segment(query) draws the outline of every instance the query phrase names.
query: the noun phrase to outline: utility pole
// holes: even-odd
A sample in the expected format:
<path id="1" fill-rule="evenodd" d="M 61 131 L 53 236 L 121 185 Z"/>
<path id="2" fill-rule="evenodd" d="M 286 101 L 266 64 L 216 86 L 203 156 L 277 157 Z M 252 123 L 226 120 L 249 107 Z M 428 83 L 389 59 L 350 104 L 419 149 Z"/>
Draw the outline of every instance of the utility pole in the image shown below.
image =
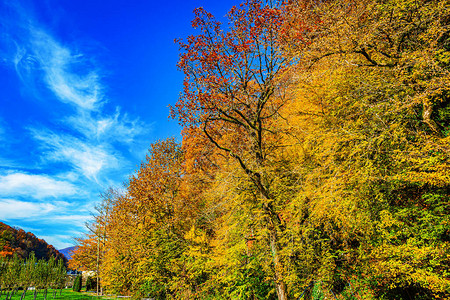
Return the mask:
<path id="1" fill-rule="evenodd" d="M 99 261 L 100 243 L 100 238 L 98 234 L 97 236 L 97 257 L 96 274 L 96 288 L 97 296 L 99 296 Z"/>

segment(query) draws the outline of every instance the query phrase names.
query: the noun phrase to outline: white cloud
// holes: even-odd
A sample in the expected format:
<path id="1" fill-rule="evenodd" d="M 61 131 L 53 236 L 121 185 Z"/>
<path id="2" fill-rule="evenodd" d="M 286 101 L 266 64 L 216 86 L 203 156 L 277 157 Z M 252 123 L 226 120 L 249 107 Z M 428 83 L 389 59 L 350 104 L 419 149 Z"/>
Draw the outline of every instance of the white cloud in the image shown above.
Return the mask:
<path id="1" fill-rule="evenodd" d="M 102 81 L 102 71 L 93 58 L 79 51 L 76 47 L 63 43 L 24 13 L 21 22 L 15 25 L 20 27 L 23 34 L 10 39 L 9 44 L 14 44 L 15 54 L 11 59 L 15 67 L 16 72 L 26 86 L 28 91 L 33 90 L 33 96 L 45 101 L 53 99 L 41 91 L 50 91 L 58 101 L 68 104 L 75 108 L 71 113 L 59 115 L 59 120 L 50 120 L 58 122 L 59 128 L 50 127 L 46 129 L 31 129 L 34 138 L 41 143 L 41 147 L 45 152 L 40 154 L 44 162 L 52 161 L 67 162 L 75 172 L 98 183 L 98 176 L 107 169 L 112 170 L 128 163 L 123 156 L 136 153 L 136 147 L 148 148 L 141 141 L 143 136 L 149 133 L 151 126 L 120 111 L 119 106 L 114 113 L 106 113 L 104 107 L 108 100 L 105 94 L 105 85 Z"/>
<path id="2" fill-rule="evenodd" d="M 38 26 L 28 26 L 29 33 L 28 40 L 19 44 L 14 61 L 17 73 L 25 84 L 42 81 L 60 102 L 71 104 L 75 109 L 71 115 L 61 115 L 59 122 L 61 128 L 55 129 L 31 129 L 34 138 L 41 143 L 41 147 L 45 152 L 41 154 L 44 162 L 52 161 L 65 162 L 77 173 L 98 183 L 100 174 L 107 170 L 112 170 L 127 163 L 121 152 L 125 149 L 131 153 L 131 147 L 136 147 L 136 140 L 148 132 L 150 127 L 137 118 L 132 118 L 125 114 L 120 113 L 120 108 L 116 107 L 116 112 L 112 114 L 105 113 L 102 107 L 107 101 L 101 81 L 100 70 L 89 60 L 87 56 L 69 48 Z"/>
<path id="3" fill-rule="evenodd" d="M 23 45 L 19 46 L 14 59 L 14 63 L 18 74 L 26 74 L 32 72 L 43 71 L 43 79 L 48 87 L 60 101 L 74 105 L 77 108 L 87 110 L 94 110 L 98 108 L 102 105 L 103 96 L 103 88 L 100 82 L 99 70 L 92 66 L 85 56 L 81 54 L 74 54 L 69 48 L 64 46 L 43 30 L 35 27 L 30 26 L 29 31 L 30 37 L 28 42 L 29 46 L 25 48 Z"/>
<path id="4" fill-rule="evenodd" d="M 75 44 L 67 44 L 40 25 L 26 8 L 22 8 L 19 2 L 11 1 L 12 8 L 16 10 L 17 18 L 8 18 L 8 27 L 0 16 L 0 22 L 8 32 L 3 35 L 0 44 L 5 63 L 14 68 L 31 99 L 41 100 L 50 109 L 55 102 L 69 108 L 55 118 L 44 121 L 45 125 L 36 126 L 37 120 L 33 121 L 34 125 L 24 124 L 38 144 L 37 148 L 43 163 L 39 168 L 45 168 L 49 162 L 58 162 L 58 174 L 54 176 L 44 175 L 32 175 L 14 171 L 0 176 L 0 197 L 22 199 L 39 199 L 37 203 L 0 198 L 0 218 L 4 220 L 25 218 L 65 228 L 70 224 L 70 227 L 82 230 L 85 222 L 91 218 L 88 211 L 90 204 L 98 200 L 99 188 L 103 189 L 117 180 L 121 180 L 130 166 L 124 156 L 135 151 L 137 146 L 144 148 L 142 136 L 149 133 L 150 125 L 124 113 L 117 107 L 115 112 L 109 113 L 108 98 L 105 92 L 109 85 L 103 81 L 103 71 L 89 53 L 82 53 Z M 67 247 L 67 235 L 51 235 L 55 230 L 50 228 L 45 232 L 45 239 L 59 248 Z M 47 203 L 49 197 L 60 197 L 71 202 L 57 202 L 53 198 Z M 21 169 L 26 166 L 16 166 L 9 163 L 5 168 L 14 169 Z M 2 138 L 2 127 L 0 122 L 0 142 Z M 81 202 L 73 203 L 77 196 Z M 0 162 L 4 162 L 6 158 L 0 157 Z M 74 188 L 75 181 L 80 188 Z"/>
<path id="5" fill-rule="evenodd" d="M 49 131 L 31 129 L 34 138 L 42 142 L 43 144 L 43 148 L 46 149 L 46 159 L 49 160 L 59 161 L 68 163 L 80 173 L 89 179 L 96 180 L 100 172 L 106 169 L 116 168 L 119 166 L 118 157 L 120 158 L 120 154 L 114 152 L 109 145 L 95 144 L 90 143 L 69 135 L 56 134 Z"/>
<path id="6" fill-rule="evenodd" d="M 24 196 L 39 199 L 50 197 L 73 196 L 77 191 L 76 187 L 72 184 L 68 182 L 55 179 L 45 175 L 36 175 L 17 172 L 15 173 L 11 173 L 4 175 L 0 175 L 0 195 L 5 196 Z"/>
<path id="7" fill-rule="evenodd" d="M 47 203 L 40 203 L 24 201 L 13 199 L 0 199 L 0 220 L 8 222 L 12 226 L 16 226 L 30 232 L 43 239 L 48 243 L 60 249 L 74 245 L 73 237 L 79 236 L 81 232 L 85 230 L 85 223 L 91 220 L 92 216 L 88 214 L 82 214 L 78 213 L 72 214 L 66 214 L 75 211 L 75 205 L 64 201 L 55 201 Z M 26 220 L 36 225 L 32 228 L 16 223 L 22 220 Z M 65 228 L 69 223 L 71 228 Z M 51 232 L 56 232 L 53 234 L 48 234 Z"/>
<path id="8" fill-rule="evenodd" d="M 119 142 L 125 144 L 131 144 L 139 136 L 148 132 L 148 125 L 138 119 L 132 119 L 126 114 L 121 114 L 119 108 L 116 108 L 116 111 L 114 115 L 100 115 L 94 116 L 92 112 L 80 112 L 76 115 L 70 116 L 64 120 L 75 130 L 82 134 L 87 138 L 93 140 L 107 142 Z"/>
<path id="9" fill-rule="evenodd" d="M 120 107 L 116 107 L 115 113 L 109 115 L 101 109 L 108 101 L 104 93 L 105 89 L 100 79 L 100 69 L 90 62 L 85 54 L 73 54 L 74 51 L 58 42 L 52 36 L 40 29 L 30 26 L 29 33 L 29 40 L 16 46 L 16 53 L 13 61 L 17 74 L 26 85 L 31 87 L 36 85 L 36 81 L 43 81 L 59 101 L 73 105 L 76 109 L 72 115 L 60 117 L 63 123 L 89 139 L 94 139 L 106 142 L 119 142 L 125 144 L 132 144 L 138 136 L 148 133 L 151 126 L 141 121 L 137 118 L 133 118 L 120 112 Z"/>
<path id="10" fill-rule="evenodd" d="M 11 199 L 0 199 L 0 208 L 1 206 L 0 215 L 0 219 L 5 220 L 10 220 L 27 218 L 31 218 L 45 215 L 55 210 L 56 206 L 52 204 L 48 203 L 38 203 L 22 201 Z"/>
<path id="11" fill-rule="evenodd" d="M 75 214 L 76 215 L 72 214 L 73 215 L 62 215 L 52 216 L 52 217 L 51 221 L 55 223 L 69 223 L 74 227 L 76 227 L 84 229 L 85 227 L 86 222 L 93 220 L 91 215 Z M 74 234 L 79 232 L 73 232 Z"/>

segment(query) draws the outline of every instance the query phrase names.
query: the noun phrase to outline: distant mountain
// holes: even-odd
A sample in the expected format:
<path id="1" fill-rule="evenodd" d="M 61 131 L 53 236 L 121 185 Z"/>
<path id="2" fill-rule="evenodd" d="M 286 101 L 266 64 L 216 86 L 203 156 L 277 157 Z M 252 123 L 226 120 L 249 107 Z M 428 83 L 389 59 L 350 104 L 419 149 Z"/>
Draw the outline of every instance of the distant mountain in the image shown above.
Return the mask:
<path id="1" fill-rule="evenodd" d="M 74 246 L 70 247 L 58 250 L 61 253 L 65 256 L 67 260 L 70 260 L 71 258 L 72 251 L 74 251 L 77 247 L 78 246 Z"/>
<path id="2" fill-rule="evenodd" d="M 35 253 L 36 258 L 41 259 L 48 259 L 52 256 L 58 259 L 60 258 L 67 262 L 65 256 L 58 251 L 51 245 L 47 244 L 45 240 L 37 238 L 33 233 L 27 232 L 21 229 L 12 227 L 0 222 L 0 257 L 12 257 L 15 253 L 22 258 L 27 258 L 31 252 Z"/>

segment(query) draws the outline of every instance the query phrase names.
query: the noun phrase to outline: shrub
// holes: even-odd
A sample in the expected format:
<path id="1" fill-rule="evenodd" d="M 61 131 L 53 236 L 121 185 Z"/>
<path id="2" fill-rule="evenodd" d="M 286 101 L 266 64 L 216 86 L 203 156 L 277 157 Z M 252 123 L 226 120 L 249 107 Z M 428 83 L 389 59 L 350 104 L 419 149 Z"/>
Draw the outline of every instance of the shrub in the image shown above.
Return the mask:
<path id="1" fill-rule="evenodd" d="M 92 291 L 96 290 L 97 285 L 97 281 L 96 277 L 90 276 L 89 276 L 86 281 L 86 291 Z"/>
<path id="2" fill-rule="evenodd" d="M 81 275 L 77 275 L 77 277 L 75 279 L 73 287 L 73 291 L 78 292 L 82 291 L 81 290 L 82 284 L 82 277 Z"/>

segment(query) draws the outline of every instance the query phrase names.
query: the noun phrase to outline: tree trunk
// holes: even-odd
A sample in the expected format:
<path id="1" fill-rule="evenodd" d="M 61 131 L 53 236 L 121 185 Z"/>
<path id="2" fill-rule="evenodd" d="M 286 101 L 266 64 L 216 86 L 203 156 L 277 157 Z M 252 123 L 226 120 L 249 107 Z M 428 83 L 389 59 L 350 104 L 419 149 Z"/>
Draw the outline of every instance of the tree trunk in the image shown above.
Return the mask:
<path id="1" fill-rule="evenodd" d="M 287 300 L 288 298 L 287 288 L 283 276 L 283 264 L 279 256 L 278 228 L 282 233 L 284 230 L 281 220 L 275 212 L 269 203 L 271 198 L 267 188 L 267 185 L 264 178 L 265 176 L 260 174 L 260 175 L 255 177 L 254 181 L 259 189 L 261 197 L 267 202 L 264 205 L 264 209 L 266 216 L 266 225 L 269 230 L 269 246 L 272 253 L 273 260 L 274 274 L 274 278 L 277 295 L 279 300 Z M 262 155 L 255 157 L 261 170 L 262 168 L 263 170 Z"/>
<path id="2" fill-rule="evenodd" d="M 423 111 L 422 116 L 423 120 L 433 132 L 440 136 L 441 134 L 438 124 L 432 119 L 433 108 L 432 104 L 428 102 L 424 102 L 423 105 Z"/>
<path id="3" fill-rule="evenodd" d="M 275 284 L 277 295 L 279 300 L 286 300 L 288 299 L 287 292 L 287 288 L 283 278 L 282 271 L 282 265 L 279 258 L 278 249 L 278 244 L 277 246 L 278 241 L 276 231 L 276 229 L 272 229 L 270 233 L 269 240 L 270 238 L 270 246 L 273 257 L 274 268 L 275 280 Z"/>
<path id="4" fill-rule="evenodd" d="M 266 225 L 269 230 L 269 246 L 272 253 L 274 272 L 274 278 L 277 295 L 279 300 L 287 300 L 288 298 L 287 288 L 283 276 L 283 264 L 280 259 L 279 254 L 278 229 L 283 232 L 284 228 L 279 217 L 273 210 L 270 204 L 270 199 L 272 199 L 267 187 L 268 185 L 265 179 L 265 174 L 255 173 L 250 177 L 257 187 L 260 193 L 261 197 L 265 202 L 263 205 L 266 216 Z M 255 149 L 255 159 L 260 170 L 264 170 L 263 157 L 260 146 L 256 146 Z M 257 142 L 253 145 L 260 145 L 261 142 Z M 261 137 L 260 133 L 258 136 Z"/>
<path id="5" fill-rule="evenodd" d="M 26 290 L 27 292 L 28 287 L 24 287 L 24 290 L 21 297 L 21 300 L 23 300 L 26 294 Z"/>
<path id="6" fill-rule="evenodd" d="M 13 295 L 14 295 L 14 293 L 16 289 L 12 289 L 12 290 L 9 296 L 9 300 L 11 300 Z"/>

